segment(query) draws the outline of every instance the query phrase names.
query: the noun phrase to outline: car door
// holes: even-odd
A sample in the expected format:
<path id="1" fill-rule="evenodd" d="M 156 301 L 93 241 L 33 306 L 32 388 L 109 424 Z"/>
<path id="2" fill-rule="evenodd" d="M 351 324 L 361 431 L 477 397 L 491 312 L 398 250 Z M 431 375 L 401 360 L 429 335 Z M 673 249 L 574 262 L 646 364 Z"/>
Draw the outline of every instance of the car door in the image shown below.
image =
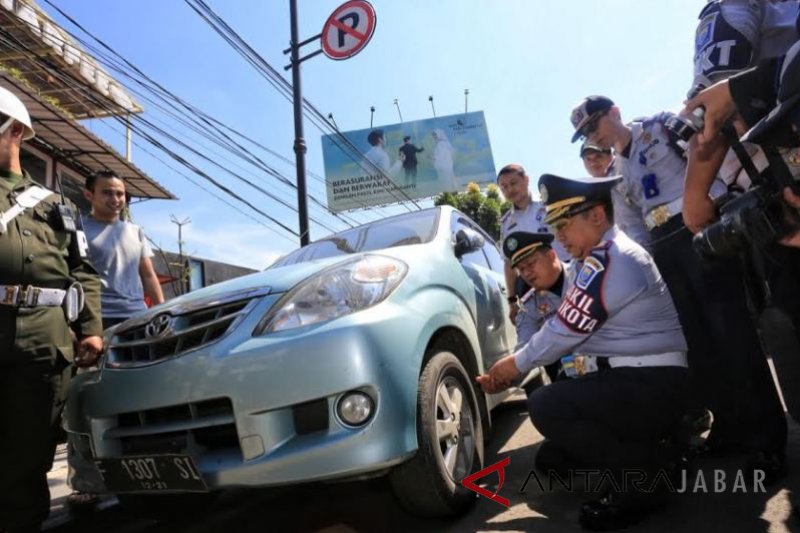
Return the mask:
<path id="1" fill-rule="evenodd" d="M 499 272 L 492 268 L 486 250 L 497 249 L 490 237 L 474 223 L 462 214 L 454 212 L 452 228 L 453 234 L 464 228 L 479 232 L 486 240 L 484 247 L 462 255 L 459 260 L 475 291 L 476 311 L 476 326 L 485 368 L 489 368 L 495 361 L 512 351 L 515 341 L 515 334 L 513 326 L 508 319 L 508 308 L 502 266 Z"/>

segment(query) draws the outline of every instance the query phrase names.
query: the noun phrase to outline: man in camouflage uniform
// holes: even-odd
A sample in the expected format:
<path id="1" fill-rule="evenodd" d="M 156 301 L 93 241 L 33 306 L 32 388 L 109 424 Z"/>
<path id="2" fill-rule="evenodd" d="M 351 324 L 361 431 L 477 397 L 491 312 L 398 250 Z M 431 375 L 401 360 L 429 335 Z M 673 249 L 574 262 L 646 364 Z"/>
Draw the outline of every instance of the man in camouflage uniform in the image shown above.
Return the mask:
<path id="1" fill-rule="evenodd" d="M 0 483 L 0 531 L 15 532 L 37 531 L 49 512 L 49 493 L 46 475 L 52 465 L 57 427 L 64 396 L 62 377 L 71 361 L 80 366 L 92 366 L 102 350 L 100 307 L 100 280 L 77 246 L 80 235 L 71 223 L 75 221 L 63 207 L 58 196 L 36 184 L 21 167 L 20 152 L 22 142 L 34 136 L 29 115 L 22 102 L 12 92 L 0 87 L 0 426 L 4 430 L 0 439 L 0 457 L 4 462 Z"/>

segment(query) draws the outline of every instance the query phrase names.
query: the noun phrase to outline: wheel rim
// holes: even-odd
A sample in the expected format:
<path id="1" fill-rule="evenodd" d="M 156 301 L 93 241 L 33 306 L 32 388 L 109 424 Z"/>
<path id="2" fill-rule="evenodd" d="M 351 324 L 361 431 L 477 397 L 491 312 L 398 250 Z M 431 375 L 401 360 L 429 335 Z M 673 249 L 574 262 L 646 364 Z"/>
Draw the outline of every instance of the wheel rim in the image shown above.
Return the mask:
<path id="1" fill-rule="evenodd" d="M 472 465 L 475 447 L 474 440 L 474 427 L 472 409 L 468 396 L 460 382 L 451 376 L 447 376 L 438 384 L 436 396 L 436 437 L 443 466 L 451 480 L 455 482 L 468 475 Z"/>

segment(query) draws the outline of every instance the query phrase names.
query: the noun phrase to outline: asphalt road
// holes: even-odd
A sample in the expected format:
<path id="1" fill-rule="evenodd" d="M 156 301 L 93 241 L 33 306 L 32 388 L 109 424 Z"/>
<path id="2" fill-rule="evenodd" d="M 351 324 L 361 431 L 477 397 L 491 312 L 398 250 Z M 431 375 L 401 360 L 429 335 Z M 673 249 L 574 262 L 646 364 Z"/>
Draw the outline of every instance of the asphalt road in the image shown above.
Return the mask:
<path id="1" fill-rule="evenodd" d="M 395 501 L 384 480 L 331 484 L 315 484 L 276 490 L 229 492 L 213 507 L 202 506 L 172 520 L 160 522 L 142 517 L 108 501 L 98 510 L 78 516 L 63 515 L 54 517 L 45 527 L 52 533 L 133 532 L 262 532 L 266 531 L 305 532 L 384 532 L 405 531 L 424 532 L 511 531 L 561 532 L 578 531 L 577 512 L 580 503 L 593 495 L 559 488 L 544 492 L 533 482 L 528 483 L 524 493 L 520 492 L 532 466 L 534 456 L 542 438 L 530 423 L 522 401 L 512 401 L 501 406 L 495 416 L 496 426 L 489 446 L 486 464 L 490 465 L 506 457 L 510 458 L 505 483 L 499 494 L 511 501 L 508 508 L 482 497 L 467 515 L 454 520 L 419 519 L 406 513 Z M 704 459 L 694 465 L 701 470 L 707 492 L 703 492 L 696 472 L 689 472 L 687 493 L 671 495 L 668 506 L 641 524 L 625 531 L 663 533 L 712 531 L 765 532 L 800 531 L 800 516 L 792 514 L 792 491 L 800 496 L 800 426 L 790 420 L 789 460 L 791 469 L 787 478 L 762 492 L 753 493 L 752 481 L 747 481 L 746 492 L 739 487 L 735 492 L 737 457 L 720 460 Z M 725 492 L 714 493 L 715 469 L 725 473 Z"/>

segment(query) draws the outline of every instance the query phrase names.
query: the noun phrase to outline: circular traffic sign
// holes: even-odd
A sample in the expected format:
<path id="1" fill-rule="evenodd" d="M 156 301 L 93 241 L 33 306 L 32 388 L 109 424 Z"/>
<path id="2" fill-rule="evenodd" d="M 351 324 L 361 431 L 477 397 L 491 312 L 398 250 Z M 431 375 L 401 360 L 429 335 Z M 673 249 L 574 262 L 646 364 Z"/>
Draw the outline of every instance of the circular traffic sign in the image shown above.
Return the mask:
<path id="1" fill-rule="evenodd" d="M 321 32 L 322 51 L 330 58 L 336 60 L 342 60 L 347 59 L 355 55 L 363 49 L 372 37 L 376 24 L 376 15 L 373 6 L 365 0 L 350 0 L 337 8 L 326 21 Z"/>

